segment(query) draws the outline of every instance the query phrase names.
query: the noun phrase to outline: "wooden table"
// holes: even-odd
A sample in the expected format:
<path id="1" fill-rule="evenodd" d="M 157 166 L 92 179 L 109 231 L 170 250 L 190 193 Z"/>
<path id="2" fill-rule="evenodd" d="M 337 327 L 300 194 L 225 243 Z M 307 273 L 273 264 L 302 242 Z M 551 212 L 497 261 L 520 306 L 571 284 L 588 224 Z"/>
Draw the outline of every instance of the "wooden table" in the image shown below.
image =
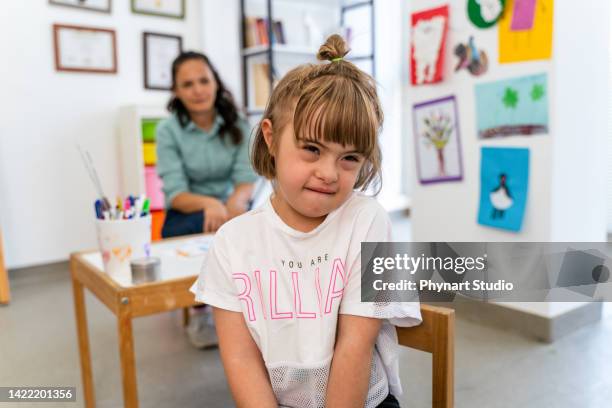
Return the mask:
<path id="1" fill-rule="evenodd" d="M 194 237 L 185 238 L 162 241 L 152 245 L 152 255 L 161 257 L 162 263 L 162 277 L 159 281 L 131 286 L 122 285 L 103 272 L 101 255 L 94 251 L 75 253 L 71 255 L 70 264 L 73 288 L 77 330 L 85 404 L 87 408 L 95 407 L 95 398 L 85 301 L 85 287 L 92 293 L 117 316 L 117 323 L 124 403 L 124 407 L 135 408 L 138 404 L 134 347 L 132 329 L 132 318 L 150 315 L 188 307 L 195 304 L 193 294 L 188 291 L 198 275 L 204 254 L 184 257 L 176 255 L 176 250 L 194 242 Z"/>
<path id="2" fill-rule="evenodd" d="M 2 233 L 0 230 L 0 304 L 8 304 L 10 301 L 10 291 L 8 277 L 8 273 L 5 266 L 3 247 Z"/>

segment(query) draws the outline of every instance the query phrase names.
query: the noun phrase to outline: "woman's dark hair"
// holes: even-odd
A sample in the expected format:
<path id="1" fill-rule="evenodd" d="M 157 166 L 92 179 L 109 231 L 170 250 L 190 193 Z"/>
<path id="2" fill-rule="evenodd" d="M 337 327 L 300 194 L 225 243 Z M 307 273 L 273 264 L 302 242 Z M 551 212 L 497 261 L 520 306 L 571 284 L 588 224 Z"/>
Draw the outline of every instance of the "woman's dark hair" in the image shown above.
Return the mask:
<path id="1" fill-rule="evenodd" d="M 217 91 L 214 105 L 218 113 L 223 118 L 224 123 L 220 129 L 220 137 L 223 138 L 226 132 L 230 134 L 232 142 L 236 145 L 240 144 L 243 136 L 241 131 L 237 125 L 238 117 L 238 110 L 235 104 L 233 96 L 229 90 L 227 90 L 218 73 L 207 57 L 204 54 L 192 51 L 187 51 L 180 54 L 172 63 L 172 90 L 176 89 L 176 78 L 178 70 L 183 63 L 189 60 L 201 60 L 209 67 L 217 84 Z M 171 112 L 176 114 L 182 127 L 186 126 L 190 120 L 189 112 L 179 98 L 173 96 L 167 104 L 167 109 Z"/>

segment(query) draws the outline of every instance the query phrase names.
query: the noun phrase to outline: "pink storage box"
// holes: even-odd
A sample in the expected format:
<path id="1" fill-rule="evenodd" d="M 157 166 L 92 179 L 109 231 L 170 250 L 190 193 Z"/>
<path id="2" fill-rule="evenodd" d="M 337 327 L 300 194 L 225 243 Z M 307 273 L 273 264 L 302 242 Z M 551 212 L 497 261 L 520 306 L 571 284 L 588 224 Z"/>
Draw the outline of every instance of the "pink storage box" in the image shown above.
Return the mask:
<path id="1" fill-rule="evenodd" d="M 164 195 L 162 189 L 163 184 L 162 181 L 157 174 L 154 166 L 145 166 L 145 178 L 146 194 L 150 199 L 150 205 L 152 210 L 164 210 Z"/>

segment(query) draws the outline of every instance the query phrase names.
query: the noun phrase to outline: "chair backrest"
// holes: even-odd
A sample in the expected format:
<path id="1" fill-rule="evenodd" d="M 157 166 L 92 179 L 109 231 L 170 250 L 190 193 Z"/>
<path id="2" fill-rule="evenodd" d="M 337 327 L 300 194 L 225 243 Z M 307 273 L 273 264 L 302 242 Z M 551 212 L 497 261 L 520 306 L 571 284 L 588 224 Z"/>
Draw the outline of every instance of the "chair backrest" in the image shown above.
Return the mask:
<path id="1" fill-rule="evenodd" d="M 400 345 L 424 351 L 432 354 L 432 407 L 437 408 L 450 408 L 454 406 L 454 337 L 455 313 L 452 309 L 421 304 L 422 323 L 418 326 L 410 327 L 397 327 L 398 340 Z"/>

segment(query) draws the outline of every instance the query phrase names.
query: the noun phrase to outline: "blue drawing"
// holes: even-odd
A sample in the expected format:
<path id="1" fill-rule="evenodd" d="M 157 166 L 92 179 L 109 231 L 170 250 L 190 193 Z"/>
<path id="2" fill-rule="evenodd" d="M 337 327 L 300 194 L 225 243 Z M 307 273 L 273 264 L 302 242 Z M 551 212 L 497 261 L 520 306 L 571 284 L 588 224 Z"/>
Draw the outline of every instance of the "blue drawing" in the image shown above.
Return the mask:
<path id="1" fill-rule="evenodd" d="M 529 150 L 525 148 L 501 148 L 483 147 L 481 151 L 481 184 L 480 205 L 478 217 L 479 224 L 517 232 L 521 230 L 527 198 L 529 171 Z"/>

